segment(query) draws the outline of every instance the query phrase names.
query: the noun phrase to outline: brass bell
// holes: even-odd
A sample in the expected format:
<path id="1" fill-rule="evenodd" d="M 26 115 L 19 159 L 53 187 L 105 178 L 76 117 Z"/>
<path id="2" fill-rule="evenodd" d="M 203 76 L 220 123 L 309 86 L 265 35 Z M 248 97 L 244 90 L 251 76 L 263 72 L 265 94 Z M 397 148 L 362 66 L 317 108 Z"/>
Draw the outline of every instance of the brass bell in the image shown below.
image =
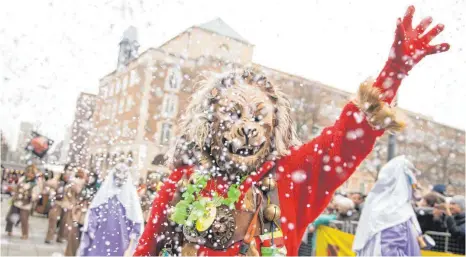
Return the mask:
<path id="1" fill-rule="evenodd" d="M 182 192 L 186 191 L 186 189 L 189 183 L 187 179 L 183 179 L 179 181 L 177 185 L 180 192 Z"/>
<path id="2" fill-rule="evenodd" d="M 275 189 L 277 184 L 277 182 L 271 177 L 265 177 L 261 182 L 261 190 L 267 192 L 269 192 Z"/>
<path id="3" fill-rule="evenodd" d="M 264 216 L 266 220 L 271 221 L 275 221 L 279 219 L 281 215 L 281 212 L 280 207 L 274 204 L 271 204 L 267 206 L 264 211 Z"/>

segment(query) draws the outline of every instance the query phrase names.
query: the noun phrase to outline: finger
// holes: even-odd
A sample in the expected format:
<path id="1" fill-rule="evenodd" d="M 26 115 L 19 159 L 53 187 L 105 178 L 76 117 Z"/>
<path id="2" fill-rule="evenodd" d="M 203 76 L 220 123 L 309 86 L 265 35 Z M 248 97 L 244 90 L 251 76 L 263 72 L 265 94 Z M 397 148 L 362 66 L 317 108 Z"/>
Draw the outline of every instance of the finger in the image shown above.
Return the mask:
<path id="1" fill-rule="evenodd" d="M 434 28 L 429 31 L 423 36 L 421 38 L 424 42 L 428 44 L 429 43 L 433 40 L 432 39 L 442 32 L 444 29 L 444 25 L 442 24 L 437 24 Z"/>
<path id="2" fill-rule="evenodd" d="M 415 9 L 413 5 L 409 6 L 407 10 L 403 19 L 403 24 L 406 29 L 407 27 L 407 29 L 412 27 L 412 23 L 413 15 L 415 11 Z"/>
<path id="3" fill-rule="evenodd" d="M 398 45 L 399 44 L 404 41 L 405 37 L 405 30 L 401 19 L 399 17 L 397 20 L 397 25 L 395 38 Z"/>
<path id="4" fill-rule="evenodd" d="M 416 28 L 418 35 L 421 35 L 428 27 L 432 22 L 433 21 L 432 17 L 425 17 Z"/>
<path id="5" fill-rule="evenodd" d="M 426 49 L 426 55 L 429 55 L 439 53 L 445 52 L 449 50 L 450 49 L 450 45 L 447 43 L 444 43 L 436 45 L 432 46 L 428 46 L 430 47 Z"/>

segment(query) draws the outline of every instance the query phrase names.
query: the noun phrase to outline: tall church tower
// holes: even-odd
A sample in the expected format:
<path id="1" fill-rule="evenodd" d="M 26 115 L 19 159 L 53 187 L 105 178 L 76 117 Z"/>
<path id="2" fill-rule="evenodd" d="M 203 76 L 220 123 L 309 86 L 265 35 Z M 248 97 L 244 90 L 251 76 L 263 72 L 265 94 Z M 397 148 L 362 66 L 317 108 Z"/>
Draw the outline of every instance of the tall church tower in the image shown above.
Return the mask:
<path id="1" fill-rule="evenodd" d="M 117 70 L 121 70 L 125 68 L 128 64 L 138 56 L 138 50 L 140 45 L 139 44 L 137 40 L 137 30 L 135 27 L 131 26 L 130 27 L 126 29 L 123 35 L 123 37 L 119 44 L 120 46 L 118 59 Z"/>

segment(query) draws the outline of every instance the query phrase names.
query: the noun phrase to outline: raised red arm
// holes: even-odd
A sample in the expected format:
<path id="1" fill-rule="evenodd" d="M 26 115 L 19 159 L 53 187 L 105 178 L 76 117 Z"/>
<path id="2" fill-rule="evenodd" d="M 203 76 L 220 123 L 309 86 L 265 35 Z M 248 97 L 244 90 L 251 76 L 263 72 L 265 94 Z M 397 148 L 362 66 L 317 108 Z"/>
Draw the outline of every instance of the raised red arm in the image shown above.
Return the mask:
<path id="1" fill-rule="evenodd" d="M 440 24 L 425 34 L 422 34 L 433 20 L 429 17 L 423 20 L 417 28 L 412 28 L 411 24 L 414 11 L 414 7 L 410 6 L 402 20 L 398 19 L 394 42 L 387 62 L 374 84 L 362 84 L 358 93 L 358 100 L 347 104 L 343 109 L 339 118 L 333 126 L 325 128 L 319 136 L 297 149 L 292 151 L 291 155 L 282 159 L 281 165 L 285 166 L 285 172 L 291 173 L 290 180 L 282 183 L 293 191 L 297 201 L 292 208 L 306 217 L 303 226 L 313 221 L 323 210 L 327 205 L 336 189 L 349 178 L 360 164 L 372 150 L 375 140 L 384 133 L 384 128 L 399 129 L 403 124 L 396 119 L 395 114 L 387 104 L 391 103 L 403 79 L 413 67 L 423 58 L 428 55 L 446 51 L 450 48 L 446 43 L 432 46 L 428 43 L 443 30 L 444 26 Z M 306 180 L 299 182 L 293 180 L 293 172 L 299 172 L 304 171 L 306 175 Z"/>
<path id="2" fill-rule="evenodd" d="M 436 45 L 430 45 L 431 41 L 444 30 L 444 24 L 438 24 L 426 33 L 424 33 L 429 26 L 433 21 L 432 17 L 427 17 L 422 20 L 419 25 L 414 28 L 412 26 L 413 15 L 415 10 L 414 6 L 409 6 L 403 19 L 397 18 L 397 26 L 395 34 L 395 38 L 387 62 L 373 85 L 380 89 L 383 94 L 383 98 L 387 103 L 391 103 L 400 85 L 402 80 L 415 65 L 428 55 L 439 53 L 447 51 L 450 47 L 448 43 L 443 43 Z"/>

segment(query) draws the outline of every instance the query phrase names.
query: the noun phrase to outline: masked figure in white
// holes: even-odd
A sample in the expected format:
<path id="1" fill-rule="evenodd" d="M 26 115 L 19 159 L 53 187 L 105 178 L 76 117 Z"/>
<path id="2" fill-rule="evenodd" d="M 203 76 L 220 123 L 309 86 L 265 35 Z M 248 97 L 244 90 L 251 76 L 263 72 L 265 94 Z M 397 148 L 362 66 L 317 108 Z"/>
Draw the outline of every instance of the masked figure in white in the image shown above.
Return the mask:
<path id="1" fill-rule="evenodd" d="M 416 187 L 416 179 L 414 175 L 415 168 L 413 164 L 403 156 L 398 156 L 386 164 L 380 172 L 376 183 L 366 199 L 365 205 L 360 218 L 353 246 L 353 250 L 360 256 L 419 256 L 421 255 L 419 242 L 424 242 L 421 236 L 421 230 L 414 211 L 412 204 Z"/>
<path id="2" fill-rule="evenodd" d="M 136 188 L 133 184 L 128 166 L 123 163 L 119 163 L 111 171 L 98 191 L 91 203 L 84 223 L 81 241 L 78 252 L 78 256 L 124 256 L 131 255 L 134 250 L 137 241 L 142 231 L 144 221 L 140 203 L 137 193 Z"/>

